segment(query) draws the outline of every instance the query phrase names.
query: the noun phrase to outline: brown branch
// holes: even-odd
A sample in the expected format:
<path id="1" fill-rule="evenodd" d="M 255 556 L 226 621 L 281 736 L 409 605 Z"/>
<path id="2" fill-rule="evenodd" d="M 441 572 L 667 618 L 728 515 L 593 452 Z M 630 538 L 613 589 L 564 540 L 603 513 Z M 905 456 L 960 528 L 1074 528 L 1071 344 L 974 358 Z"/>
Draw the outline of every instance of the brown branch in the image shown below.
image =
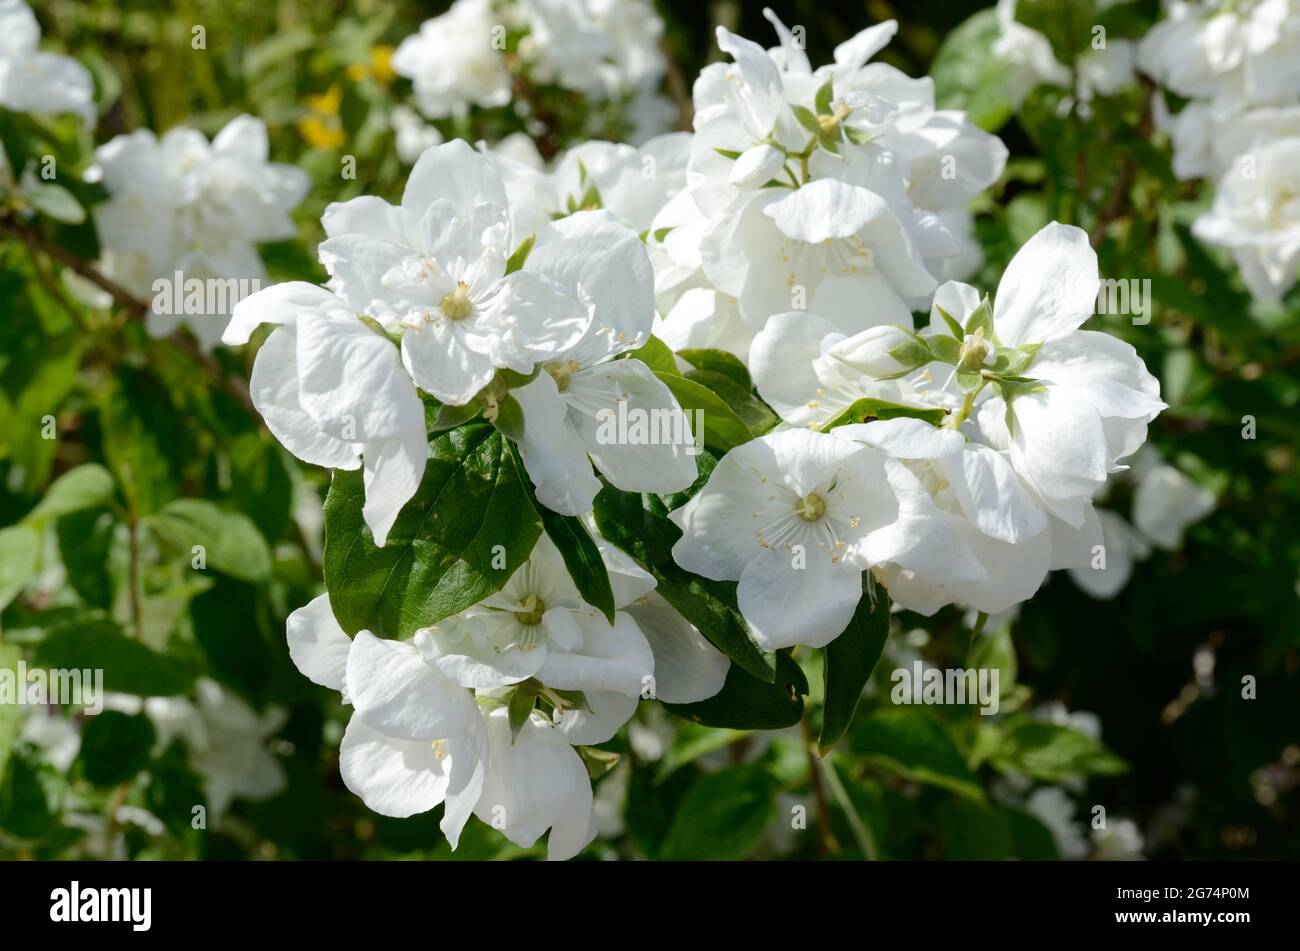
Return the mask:
<path id="1" fill-rule="evenodd" d="M 31 251 L 37 251 L 64 267 L 71 270 L 110 295 L 117 306 L 135 318 L 143 318 L 150 310 L 150 304 L 104 274 L 97 268 L 66 249 L 51 241 L 40 231 L 17 220 L 11 215 L 0 212 L 0 238 L 10 238 L 20 241 Z M 201 348 L 193 338 L 182 333 L 174 333 L 170 339 L 177 349 L 197 363 L 237 401 L 251 412 L 254 408 L 245 380 L 228 375 L 216 359 Z"/>
<path id="2" fill-rule="evenodd" d="M 679 131 L 692 131 L 693 125 L 694 109 L 690 87 L 687 83 L 680 67 L 670 50 L 665 37 L 660 37 L 659 46 L 666 68 L 666 86 L 677 108 L 678 116 L 677 127 Z"/>
<path id="3" fill-rule="evenodd" d="M 0 217 L 0 237 L 9 237 L 20 241 L 32 250 L 37 250 L 61 265 L 72 270 L 112 296 L 118 305 L 138 316 L 142 316 L 150 310 L 148 304 L 77 256 L 49 240 L 38 230 L 23 224 L 8 215 Z"/>
<path id="4" fill-rule="evenodd" d="M 817 813 L 818 835 L 816 841 L 818 858 L 825 858 L 830 851 L 838 851 L 838 846 L 833 837 L 828 803 L 819 768 L 816 746 L 808 719 L 805 717 L 800 723 L 808 767 L 810 784 L 814 799 Z"/>
<path id="5" fill-rule="evenodd" d="M 1136 165 L 1131 152 L 1126 152 L 1120 171 L 1108 200 L 1094 225 L 1090 235 L 1090 242 L 1095 248 L 1101 244 L 1109 227 L 1124 211 L 1136 174 Z M 1144 140 L 1149 138 L 1152 127 L 1152 99 L 1155 87 L 1149 79 L 1142 77 L 1143 101 L 1136 137 Z"/>

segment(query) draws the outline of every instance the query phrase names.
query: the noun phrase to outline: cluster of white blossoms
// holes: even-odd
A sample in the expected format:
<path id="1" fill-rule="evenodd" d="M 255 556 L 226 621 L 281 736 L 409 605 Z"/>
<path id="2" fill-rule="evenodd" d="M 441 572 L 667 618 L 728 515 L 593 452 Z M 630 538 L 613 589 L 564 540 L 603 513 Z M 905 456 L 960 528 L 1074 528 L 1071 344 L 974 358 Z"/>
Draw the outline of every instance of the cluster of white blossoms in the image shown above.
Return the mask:
<path id="1" fill-rule="evenodd" d="M 340 752 L 344 781 L 375 811 L 401 817 L 443 806 L 442 828 L 454 846 L 471 813 L 528 847 L 548 829 L 551 857 L 576 855 L 598 828 L 582 749 L 609 740 L 646 698 L 690 704 L 716 695 L 731 662 L 657 592 L 652 567 L 731 584 L 753 643 L 762 650 L 830 644 L 880 583 L 895 603 L 928 614 L 949 603 L 999 613 L 1033 596 L 1049 569 L 1084 565 L 1103 538 L 1091 498 L 1145 441 L 1147 424 L 1163 407 L 1156 382 L 1131 347 L 1107 334 L 1082 330 L 1100 290 L 1096 257 L 1080 229 L 1049 224 L 1010 262 L 993 301 L 951 278 L 972 265 L 968 201 L 1000 176 L 1007 154 L 1001 142 L 934 104 L 932 83 L 868 61 L 896 31 L 893 21 L 868 29 L 837 49 L 834 63 L 813 71 L 795 34 L 770 15 L 782 44 L 770 51 L 721 29 L 718 43 L 735 61 L 708 66 L 695 84 L 695 131 L 658 137 L 638 147 L 592 141 L 573 149 L 548 168 L 516 146 L 475 149 L 458 140 L 432 146 L 416 160 L 399 205 L 366 195 L 327 207 L 319 256 L 329 283 L 275 285 L 238 303 L 223 340 L 242 345 L 260 324 L 275 325 L 256 356 L 250 394 L 272 433 L 301 460 L 336 469 L 363 469 L 362 520 L 380 550 L 424 476 L 431 434 L 483 417 L 514 445 L 539 505 L 590 530 L 601 487 L 667 497 L 700 481 L 694 441 L 611 438 L 601 424 L 616 416 L 682 416 L 656 335 L 672 349 L 717 348 L 738 356 L 779 423 L 755 438 L 735 439 L 694 494 L 672 496 L 673 566 L 642 564 L 595 536 L 614 600 L 603 612 L 584 600 L 569 556 L 545 533 L 495 593 L 449 617 L 431 617 L 407 642 L 342 630 L 334 607 L 353 593 L 333 589 L 291 616 L 290 654 L 309 679 L 337 690 L 354 711 Z M 912 310 L 930 310 L 929 327 L 916 331 Z"/>
<path id="2" fill-rule="evenodd" d="M 309 191 L 309 176 L 296 166 L 270 162 L 267 129 L 261 120 L 244 114 L 228 123 L 211 142 L 197 130 L 177 126 L 160 137 L 146 129 L 115 137 L 97 149 L 95 173 L 111 197 L 93 210 L 100 239 L 102 272 L 142 299 L 162 301 L 147 315 L 147 328 L 154 337 L 170 334 L 183 322 L 207 348 L 219 340 L 238 296 L 259 286 L 267 277 L 257 244 L 294 237 L 298 230 L 289 215 Z M 220 289 L 218 300 L 206 288 Z"/>
<path id="3" fill-rule="evenodd" d="M 423 23 L 418 33 L 403 40 L 391 61 L 396 73 L 412 80 L 418 109 L 431 120 L 464 115 L 471 107 L 494 108 L 513 102 L 515 76 L 577 92 L 592 101 L 627 101 L 626 116 L 643 139 L 669 123 L 673 108 L 657 92 L 666 70 L 659 44 L 665 27 L 649 0 L 456 0 L 446 12 Z"/>
<path id="4" fill-rule="evenodd" d="M 444 806 L 441 828 L 454 849 L 471 814 L 477 816 L 521 847 L 530 847 L 549 829 L 547 852 L 552 860 L 572 857 L 596 837 L 597 824 L 587 767 L 575 747 L 606 742 L 630 719 L 642 695 L 683 704 L 711 697 L 723 686 L 728 660 L 653 593 L 655 580 L 615 550 L 602 546 L 613 581 L 616 609 L 612 623 L 581 599 L 554 544 L 544 537 L 502 590 L 459 615 L 417 632 L 410 642 L 381 639 L 364 630 L 350 638 L 338 627 L 325 594 L 291 615 L 288 624 L 290 655 L 306 677 L 339 693 L 354 710 L 339 751 L 344 783 L 376 813 L 402 818 Z M 527 713 L 517 721 L 513 709 L 518 697 L 527 704 Z"/>
<path id="5" fill-rule="evenodd" d="M 42 31 L 35 17 L 25 0 L 0 0 L 0 108 L 43 115 L 74 114 L 91 123 L 95 115 L 93 79 L 88 70 L 73 58 L 38 50 Z"/>
<path id="6" fill-rule="evenodd" d="M 686 185 L 654 217 L 649 224 L 658 303 L 664 319 L 655 332 L 673 347 L 719 347 L 742 356 L 772 315 L 800 309 L 828 320 L 846 334 L 893 323 L 910 323 L 911 309 L 925 306 L 940 280 L 968 276 L 981 261 L 968 210 L 969 201 L 999 178 L 1008 154 L 1001 141 L 968 123 L 961 112 L 936 109 L 931 78 L 912 79 L 888 64 L 869 62 L 897 32 L 894 20 L 871 27 L 835 48 L 833 63 L 813 69 L 797 34 L 765 10 L 781 42 L 771 51 L 719 27 L 718 44 L 735 61 L 708 65 L 694 83 L 694 137 L 682 145 Z"/>
<path id="7" fill-rule="evenodd" d="M 1139 66 L 1174 94 L 1189 101 L 1173 116 L 1160 96 L 1155 99 L 1157 124 L 1171 135 L 1174 147 L 1174 170 L 1180 178 L 1206 178 L 1216 181 L 1214 205 L 1197 219 L 1192 230 L 1201 240 L 1230 250 L 1247 287 L 1259 300 L 1276 301 L 1294 285 L 1300 268 L 1300 3 L 1295 0 L 1254 0 L 1230 4 L 1170 0 L 1166 17 L 1146 34 L 1139 49 Z"/>
<path id="8" fill-rule="evenodd" d="M 1061 107 L 1066 110 L 1076 103 L 1082 115 L 1089 115 L 1091 102 L 1098 96 L 1112 95 L 1134 82 L 1135 45 L 1131 40 L 1106 38 L 1104 32 L 1094 33 L 1089 48 L 1079 56 L 1072 68 L 1058 60 L 1047 36 L 1016 20 L 1017 0 L 998 0 L 997 9 L 999 35 L 992 48 L 993 54 L 1006 65 L 1005 92 L 1014 105 L 1019 106 L 1033 89 L 1041 84 L 1072 89 L 1073 97 L 1062 100 Z"/>
<path id="9" fill-rule="evenodd" d="M 992 304 L 972 287 L 950 281 L 936 290 L 929 326 L 917 333 L 904 326 L 876 327 L 848 336 L 829 321 L 795 311 L 774 316 L 753 344 L 750 364 L 759 394 L 793 427 L 812 427 L 770 434 L 724 457 L 701 492 L 672 516 L 685 533 L 674 552 L 680 564 L 709 578 L 737 580 L 740 607 L 765 646 L 824 645 L 844 629 L 858 600 L 860 571 L 872 570 L 896 603 L 927 615 L 952 602 L 995 614 L 1031 597 L 1050 569 L 1083 565 L 1102 535 L 1091 497 L 1145 440 L 1147 424 L 1163 409 L 1157 384 L 1131 346 L 1107 334 L 1077 329 L 1091 315 L 1099 283 L 1096 258 L 1082 230 L 1052 223 L 1025 245 L 1008 266 Z M 935 410 L 930 420 L 906 415 L 819 431 L 863 398 Z"/>

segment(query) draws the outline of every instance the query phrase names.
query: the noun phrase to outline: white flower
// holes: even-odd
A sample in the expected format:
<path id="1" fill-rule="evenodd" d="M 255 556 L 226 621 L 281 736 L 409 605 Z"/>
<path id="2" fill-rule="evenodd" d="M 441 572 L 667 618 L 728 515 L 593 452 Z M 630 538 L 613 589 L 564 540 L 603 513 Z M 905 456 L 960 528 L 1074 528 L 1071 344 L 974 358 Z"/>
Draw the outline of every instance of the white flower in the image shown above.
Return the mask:
<path id="1" fill-rule="evenodd" d="M 107 694 L 104 707 L 132 715 L 145 714 L 155 729 L 157 747 L 162 750 L 176 740 L 184 741 L 189 764 L 202 780 L 207 808 L 214 822 L 219 822 L 235 798 L 258 800 L 274 797 L 286 787 L 286 777 L 277 757 L 266 748 L 268 739 L 278 733 L 287 719 L 287 711 L 275 706 L 259 714 L 233 693 L 205 677 L 196 683 L 197 701 L 180 697 L 158 697 L 144 698 L 123 694 Z"/>
<path id="2" fill-rule="evenodd" d="M 1005 271 L 993 302 L 991 342 L 1001 349 L 1018 350 L 1033 358 L 1017 372 L 1035 382 L 1027 386 L 980 387 L 975 413 L 979 441 L 1006 453 L 1014 468 L 1047 511 L 1075 529 L 1083 528 L 1092 496 L 1111 473 L 1122 468 L 1119 461 L 1143 445 L 1148 424 L 1166 405 L 1158 399 L 1159 385 L 1131 346 L 1108 334 L 1076 329 L 1092 315 L 1100 285 L 1095 254 L 1083 230 L 1052 222 L 1016 253 Z M 964 322 L 980 297 L 973 289 L 948 284 L 938 292 L 950 301 L 963 300 L 955 319 Z M 931 331 L 942 324 L 932 315 Z"/>
<path id="3" fill-rule="evenodd" d="M 536 362 L 557 355 L 578 341 L 591 319 L 584 303 L 535 271 L 505 272 L 513 245 L 506 194 L 495 164 L 459 139 L 424 152 L 411 172 L 400 207 L 368 195 L 328 207 L 322 220 L 328 237 L 319 247 L 320 260 L 332 276 L 331 286 L 358 312 L 367 312 L 401 335 L 402 360 L 416 384 L 446 404 L 464 405 L 486 386 L 500 367 L 528 375 Z"/>
<path id="4" fill-rule="evenodd" d="M 23 720 L 19 738 L 41 750 L 47 761 L 59 771 L 66 773 L 77 757 L 81 746 L 81 733 L 75 720 L 62 715 L 57 708 L 24 705 L 18 707 L 18 716 Z"/>
<path id="5" fill-rule="evenodd" d="M 1121 516 L 1107 509 L 1099 508 L 1095 510 L 1101 525 L 1101 548 L 1088 563 L 1069 568 L 1071 577 L 1078 586 L 1093 598 L 1107 600 L 1115 597 L 1126 587 L 1137 562 L 1145 559 L 1151 553 L 1148 541 Z"/>
<path id="6" fill-rule="evenodd" d="M 553 176 L 554 188 L 563 213 L 580 209 L 588 190 L 594 190 L 604 208 L 619 222 L 638 234 L 648 231 L 665 205 L 686 186 L 688 161 L 692 137 L 689 133 L 671 133 L 650 139 L 639 147 L 598 141 L 586 142 L 566 152 L 557 163 Z M 567 207 L 570 200 L 575 204 L 573 209 Z"/>
<path id="7" fill-rule="evenodd" d="M 490 0 L 456 0 L 447 12 L 424 22 L 418 34 L 404 38 L 392 57 L 392 68 L 399 75 L 413 80 L 417 105 L 427 117 L 435 119 L 464 114 L 470 106 L 499 107 L 510 103 L 511 77 L 505 60 L 504 27 L 494 13 Z"/>
<path id="8" fill-rule="evenodd" d="M 269 147 L 265 124 L 250 116 L 241 116 L 229 122 L 211 142 L 194 129 L 174 128 L 158 139 L 147 129 L 116 137 L 96 150 L 97 162 L 110 199 L 94 209 L 106 274 L 142 298 L 154 298 L 156 280 L 173 281 L 178 272 L 187 284 L 191 279 L 206 280 L 261 282 L 266 274 L 256 244 L 289 238 L 298 232 L 289 214 L 309 190 L 308 175 L 294 166 L 268 162 Z M 215 314 L 166 315 L 151 309 L 147 319 L 147 329 L 155 337 L 170 333 L 183 321 L 206 347 L 219 341 L 237 294 L 226 292 L 224 309 L 214 300 Z"/>
<path id="9" fill-rule="evenodd" d="M 653 632 L 654 651 L 633 617 L 619 609 L 612 624 L 582 601 L 555 546 L 545 536 L 503 590 L 456 617 L 417 632 L 410 644 L 380 639 L 363 630 L 351 639 L 339 628 L 324 595 L 292 614 L 287 622 L 290 657 L 308 679 L 340 692 L 355 709 L 339 754 L 344 783 L 377 813 L 404 818 L 445 804 L 441 828 L 454 848 L 471 813 L 502 831 L 514 844 L 529 848 L 549 827 L 548 856 L 567 859 L 582 849 L 594 835 L 591 788 L 584 765 L 572 746 L 605 742 L 631 717 L 642 693 L 681 703 L 702 700 L 720 690 L 729 662 L 684 621 L 650 601 L 653 578 L 601 540 L 599 544 L 608 561 L 617 607 L 635 610 Z M 526 679 L 543 691 L 582 691 L 587 708 L 571 707 L 550 719 L 535 710 L 513 738 L 502 694 Z"/>
<path id="10" fill-rule="evenodd" d="M 433 664 L 464 688 L 489 689 L 515 684 L 532 677 L 553 690 L 582 691 L 591 710 L 569 710 L 560 719 L 557 727 L 574 745 L 606 742 L 633 713 L 640 695 L 654 677 L 655 658 L 645 637 L 630 616 L 617 610 L 612 624 L 582 600 L 557 549 L 547 536 L 540 538 L 528 561 L 512 575 L 503 589 L 472 608 L 430 630 L 429 647 Z"/>
<path id="11" fill-rule="evenodd" d="M 865 62 L 893 35 L 893 22 L 871 28 L 836 50 L 836 62 L 811 73 L 807 58 L 778 19 L 772 16 L 783 46 L 770 52 L 721 29 L 718 45 L 736 59 L 734 63 L 707 66 L 695 86 L 696 130 L 688 173 L 689 195 L 707 220 L 701 232 L 690 234 L 709 284 L 738 301 L 741 314 L 752 330 L 760 330 L 770 314 L 805 308 L 831 320 L 849 333 L 866 327 L 852 323 L 865 297 L 899 314 L 894 323 L 906 322 L 910 304 L 925 301 L 936 286 L 933 274 L 967 255 L 964 242 L 948 223 L 963 221 L 948 214 L 1000 177 L 1007 151 L 997 139 L 965 122 L 960 113 L 935 111 L 932 83 L 908 79 L 892 67 Z M 828 83 L 832 88 L 829 105 L 814 100 Z M 673 252 L 674 264 L 688 264 L 688 254 Z"/>
<path id="12" fill-rule="evenodd" d="M 1244 281 L 1254 296 L 1264 301 L 1278 301 L 1295 283 L 1300 266 L 1300 136 L 1265 144 L 1227 171 L 1218 182 L 1212 207 L 1195 221 L 1192 232 L 1201 240 L 1230 249 Z"/>
<path id="13" fill-rule="evenodd" d="M 1175 0 L 1168 5 L 1168 17 L 1149 30 L 1139 46 L 1139 63 L 1143 69 L 1183 97 L 1211 100 L 1220 103 L 1252 104 L 1283 103 L 1300 95 L 1300 4 L 1295 0 L 1271 0 L 1233 5 Z"/>
<path id="14" fill-rule="evenodd" d="M 685 489 L 697 478 L 692 445 L 683 413 L 668 387 L 638 360 L 613 358 L 645 343 L 651 331 L 654 314 L 652 269 L 643 245 L 631 231 L 613 221 L 606 212 L 583 212 L 555 223 L 531 253 L 522 273 L 540 275 L 591 302 L 593 319 L 585 335 L 570 348 L 546 361 L 536 379 L 513 392 L 524 412 L 524 430 L 519 450 L 542 503 L 557 512 L 573 515 L 589 512 L 601 484 L 591 472 L 589 458 L 615 486 L 629 491 L 665 493 Z M 638 415 L 645 425 L 646 441 L 633 440 L 634 432 L 618 432 L 612 424 Z"/>
<path id="15" fill-rule="evenodd" d="M 753 333 L 740 317 L 739 308 L 735 299 L 711 288 L 695 287 L 684 291 L 667 312 L 654 326 L 654 335 L 675 351 L 696 348 L 714 348 L 731 352 L 746 361 Z"/>
<path id="16" fill-rule="evenodd" d="M 1065 790 L 1058 786 L 1037 788 L 1024 803 L 1025 809 L 1040 820 L 1050 831 L 1061 858 L 1069 860 L 1081 859 L 1088 853 L 1089 849 L 1083 825 L 1075 820 L 1075 805 Z"/>
<path id="17" fill-rule="evenodd" d="M 262 323 L 278 324 L 257 354 L 250 380 L 250 397 L 274 436 L 293 454 L 309 464 L 351 470 L 363 465 L 366 497 L 362 515 L 380 547 L 403 505 L 414 495 L 423 474 L 428 447 L 423 405 L 392 341 L 367 324 L 342 300 L 325 289 L 295 281 L 260 291 L 238 303 L 223 339 L 229 345 L 246 344 L 253 330 Z"/>
<path id="18" fill-rule="evenodd" d="M 527 33 L 520 42 L 520 55 L 528 64 L 535 80 L 560 85 L 596 99 L 612 99 L 636 87 L 656 84 L 665 70 L 658 42 L 664 28 L 651 3 L 643 0 L 523 0 L 515 11 Z"/>
<path id="19" fill-rule="evenodd" d="M 1143 859 L 1144 838 L 1136 823 L 1131 819 L 1111 817 L 1103 829 L 1093 831 L 1092 836 L 1097 859 L 1108 861 L 1127 861 Z"/>
<path id="20" fill-rule="evenodd" d="M 27 112 L 44 115 L 75 113 L 88 123 L 93 123 L 95 116 L 92 76 L 86 68 L 70 57 L 39 51 L 40 27 L 32 11 L 23 0 L 0 0 L 0 107 L 17 112 Z"/>
<path id="21" fill-rule="evenodd" d="M 1215 508 L 1215 497 L 1213 492 L 1197 484 L 1175 467 L 1159 460 L 1153 449 L 1134 465 L 1136 480 L 1132 513 L 1135 526 L 1156 546 L 1169 550 L 1180 548 L 1185 528 L 1208 515 Z"/>
<path id="22" fill-rule="evenodd" d="M 844 631 L 863 592 L 862 571 L 888 560 L 912 563 L 912 554 L 922 555 L 927 527 L 922 517 L 912 518 L 912 504 L 921 502 L 921 492 L 903 479 L 898 498 L 894 478 L 901 466 L 874 450 L 843 439 L 804 430 L 789 430 L 760 437 L 730 451 L 718 464 L 699 493 L 669 516 L 684 532 L 672 550 L 678 565 L 712 580 L 738 580 L 738 604 L 758 643 L 764 650 L 801 644 L 823 647 Z"/>
<path id="23" fill-rule="evenodd" d="M 816 314 L 793 312 L 774 315 L 754 340 L 750 350 L 751 375 L 761 396 L 788 424 L 800 426 L 819 425 L 829 421 L 859 399 L 872 397 L 893 402 L 916 403 L 915 392 L 903 381 L 881 381 L 871 374 L 872 370 L 887 370 L 883 375 L 893 375 L 897 361 L 867 344 L 883 335 L 888 341 L 900 342 L 902 331 L 894 325 L 875 326 L 849 337 Z M 866 363 L 861 362 L 868 349 L 876 351 Z"/>
<path id="24" fill-rule="evenodd" d="M 930 504 L 919 509 L 931 523 L 929 534 L 935 557 L 912 560 L 909 567 L 887 566 L 882 572 L 893 601 L 928 616 L 944 605 L 956 602 L 990 614 L 1001 613 L 1035 594 L 1052 563 L 1049 519 L 1022 484 L 1004 455 L 949 429 L 940 429 L 918 419 L 900 418 L 839 427 L 833 431 L 834 436 L 875 447 L 906 464 L 908 474 L 896 473 L 895 480 L 911 477 Z"/>
<path id="25" fill-rule="evenodd" d="M 406 164 L 414 164 L 426 150 L 442 143 L 443 139 L 441 133 L 433 126 L 426 123 L 409 106 L 399 105 L 394 107 L 390 120 L 395 136 L 395 146 L 399 158 Z"/>
<path id="26" fill-rule="evenodd" d="M 998 0 L 997 15 L 1001 32 L 993 47 L 993 54 L 1008 66 L 1005 92 L 1017 107 L 1035 87 L 1041 84 L 1068 86 L 1071 78 L 1069 69 L 1058 61 L 1046 36 L 1016 20 L 1016 0 Z"/>

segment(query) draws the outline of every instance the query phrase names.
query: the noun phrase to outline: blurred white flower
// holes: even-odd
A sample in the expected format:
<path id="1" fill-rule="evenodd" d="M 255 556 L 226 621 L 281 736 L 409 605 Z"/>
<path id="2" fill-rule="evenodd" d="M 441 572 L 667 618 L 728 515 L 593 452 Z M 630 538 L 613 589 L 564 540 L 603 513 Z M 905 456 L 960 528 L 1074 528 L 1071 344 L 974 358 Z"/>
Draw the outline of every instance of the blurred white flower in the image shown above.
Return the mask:
<path id="1" fill-rule="evenodd" d="M 211 142 L 196 130 L 177 127 L 158 138 L 149 129 L 118 136 L 96 150 L 97 164 L 110 199 L 94 208 L 104 273 L 143 299 L 155 298 L 155 281 L 173 281 L 178 273 L 184 281 L 240 281 L 252 288 L 267 278 L 256 244 L 290 238 L 298 233 L 290 214 L 308 192 L 308 175 L 296 166 L 268 162 L 269 146 L 265 124 L 250 116 L 240 116 L 226 125 Z M 226 307 L 213 313 L 171 315 L 152 308 L 145 323 L 151 335 L 164 336 L 184 323 L 206 348 L 214 345 L 222 336 L 237 295 L 225 294 Z"/>
<path id="2" fill-rule="evenodd" d="M 75 114 L 88 123 L 94 123 L 93 78 L 86 68 L 70 57 L 39 51 L 40 26 L 28 5 L 22 0 L 0 0 L 0 107 L 17 112 L 28 112 L 42 115 Z"/>

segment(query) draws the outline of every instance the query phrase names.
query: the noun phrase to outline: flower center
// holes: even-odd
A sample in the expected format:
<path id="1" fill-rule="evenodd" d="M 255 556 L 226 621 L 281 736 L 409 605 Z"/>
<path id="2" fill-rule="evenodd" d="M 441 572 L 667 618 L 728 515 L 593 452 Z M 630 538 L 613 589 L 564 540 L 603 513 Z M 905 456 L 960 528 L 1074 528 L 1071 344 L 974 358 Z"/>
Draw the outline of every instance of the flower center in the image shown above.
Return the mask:
<path id="1" fill-rule="evenodd" d="M 514 613 L 519 623 L 530 626 L 540 624 L 545 611 L 545 606 L 535 594 L 530 594 L 519 603 L 518 608 Z"/>
<path id="2" fill-rule="evenodd" d="M 573 359 L 565 361 L 551 361 L 543 364 L 543 369 L 553 377 L 559 391 L 563 392 L 567 390 L 570 377 L 579 369 L 579 363 Z"/>
<path id="3" fill-rule="evenodd" d="M 986 340 L 983 328 L 976 328 L 975 333 L 966 335 L 961 345 L 958 362 L 958 367 L 963 370 L 972 371 L 977 371 L 985 365 L 992 350 L 991 343 Z"/>
<path id="4" fill-rule="evenodd" d="M 795 508 L 796 514 L 805 521 L 813 522 L 822 518 L 825 513 L 826 507 L 825 503 L 821 496 L 814 493 L 801 498 Z"/>
<path id="5" fill-rule="evenodd" d="M 851 110 L 844 103 L 840 103 L 835 106 L 833 114 L 818 115 L 816 119 L 819 131 L 826 136 L 830 136 L 836 132 L 841 122 L 851 114 Z"/>
<path id="6" fill-rule="evenodd" d="M 469 317 L 474 309 L 469 296 L 469 285 L 461 280 L 453 292 L 446 294 L 440 302 L 440 307 L 443 313 L 449 320 L 458 321 Z"/>
<path id="7" fill-rule="evenodd" d="M 448 753 L 445 739 L 435 739 L 431 744 L 435 755 L 435 759 L 440 760 L 444 759 Z"/>

